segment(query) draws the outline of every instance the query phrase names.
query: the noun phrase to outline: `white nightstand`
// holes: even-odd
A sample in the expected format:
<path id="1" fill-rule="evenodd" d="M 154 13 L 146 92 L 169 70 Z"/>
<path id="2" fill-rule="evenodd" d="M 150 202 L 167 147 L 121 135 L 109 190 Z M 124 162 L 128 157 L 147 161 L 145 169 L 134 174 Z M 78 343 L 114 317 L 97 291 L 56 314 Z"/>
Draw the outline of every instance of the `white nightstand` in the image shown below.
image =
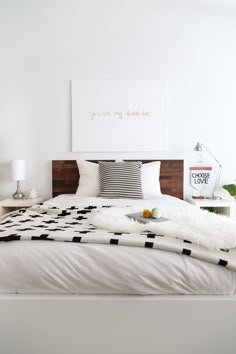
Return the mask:
<path id="1" fill-rule="evenodd" d="M 194 199 L 190 197 L 189 197 L 185 199 L 187 200 L 186 201 L 197 207 L 202 208 L 211 207 L 216 208 L 219 213 L 227 216 L 231 218 L 234 218 L 235 216 L 235 202 L 233 202 L 221 199 L 222 200 L 203 199 Z"/>
<path id="2" fill-rule="evenodd" d="M 37 198 L 31 199 L 27 199 L 17 200 L 12 198 L 6 199 L 0 201 L 0 217 L 9 212 L 22 208 L 28 208 L 34 205 L 34 204 L 41 203 L 47 200 L 48 199 L 43 197 L 39 197 Z"/>

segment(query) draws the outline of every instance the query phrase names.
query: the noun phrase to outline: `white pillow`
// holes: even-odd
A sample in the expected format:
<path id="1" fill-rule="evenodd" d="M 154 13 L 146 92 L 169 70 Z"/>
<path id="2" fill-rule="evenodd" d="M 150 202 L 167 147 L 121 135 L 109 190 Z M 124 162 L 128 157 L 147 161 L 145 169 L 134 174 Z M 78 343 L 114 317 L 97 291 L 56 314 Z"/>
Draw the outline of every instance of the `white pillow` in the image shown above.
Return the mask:
<path id="1" fill-rule="evenodd" d="M 159 179 L 160 175 L 160 166 L 161 162 L 159 161 L 154 161 L 156 162 L 145 163 L 142 165 L 141 170 L 141 179 L 142 183 L 143 197 L 144 199 L 148 199 L 157 197 L 161 195 L 160 183 Z"/>
<path id="2" fill-rule="evenodd" d="M 79 180 L 79 184 L 76 193 L 76 195 L 81 196 L 97 196 L 100 190 L 100 182 L 99 169 L 99 165 L 96 163 L 90 162 L 83 160 L 77 160 L 77 163 L 79 171 L 80 178 Z"/>

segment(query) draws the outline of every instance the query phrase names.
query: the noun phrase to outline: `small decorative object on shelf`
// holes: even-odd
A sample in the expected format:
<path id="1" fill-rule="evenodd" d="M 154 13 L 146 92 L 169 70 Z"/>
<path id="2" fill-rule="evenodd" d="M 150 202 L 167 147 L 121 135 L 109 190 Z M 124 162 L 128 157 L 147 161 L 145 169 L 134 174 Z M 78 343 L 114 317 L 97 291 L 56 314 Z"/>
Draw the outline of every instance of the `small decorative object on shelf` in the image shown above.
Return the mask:
<path id="1" fill-rule="evenodd" d="M 34 188 L 32 188 L 29 193 L 29 197 L 30 199 L 34 199 L 37 198 L 38 194 L 36 189 Z"/>
<path id="2" fill-rule="evenodd" d="M 227 185 L 223 185 L 223 187 L 230 195 L 231 196 L 235 199 L 236 202 L 236 184 L 229 184 Z"/>

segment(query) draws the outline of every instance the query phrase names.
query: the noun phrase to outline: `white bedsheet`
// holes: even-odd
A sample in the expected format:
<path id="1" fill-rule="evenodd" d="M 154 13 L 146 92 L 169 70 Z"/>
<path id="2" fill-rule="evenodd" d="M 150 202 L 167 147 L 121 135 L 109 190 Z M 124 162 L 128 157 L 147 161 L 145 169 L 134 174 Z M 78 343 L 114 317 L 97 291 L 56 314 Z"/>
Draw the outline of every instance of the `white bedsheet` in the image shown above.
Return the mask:
<path id="1" fill-rule="evenodd" d="M 67 243 L 40 241 L 15 241 L 0 244 L 0 293 L 45 293 L 112 294 L 218 294 L 235 294 L 235 272 L 213 264 L 182 255 L 159 250 L 120 246 L 88 244 Z M 97 198 L 90 198 L 67 195 L 54 198 L 47 202 L 51 205 L 63 207 L 67 205 L 135 205 L 140 204 L 140 208 L 159 206 L 185 206 L 189 208 L 193 206 L 175 198 L 167 196 L 162 196 L 154 200 L 117 200 Z"/>

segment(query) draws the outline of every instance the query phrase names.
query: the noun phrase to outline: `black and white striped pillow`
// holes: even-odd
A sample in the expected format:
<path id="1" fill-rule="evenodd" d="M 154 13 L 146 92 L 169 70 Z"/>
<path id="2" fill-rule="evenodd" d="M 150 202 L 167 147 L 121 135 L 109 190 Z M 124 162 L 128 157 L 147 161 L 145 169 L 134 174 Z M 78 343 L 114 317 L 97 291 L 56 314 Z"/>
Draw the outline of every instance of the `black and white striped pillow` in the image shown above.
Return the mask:
<path id="1" fill-rule="evenodd" d="M 112 198 L 125 198 L 142 199 L 143 197 L 141 179 L 141 170 L 142 162 L 107 162 L 99 161 L 100 181 L 100 191 L 98 195 L 99 197 Z"/>

